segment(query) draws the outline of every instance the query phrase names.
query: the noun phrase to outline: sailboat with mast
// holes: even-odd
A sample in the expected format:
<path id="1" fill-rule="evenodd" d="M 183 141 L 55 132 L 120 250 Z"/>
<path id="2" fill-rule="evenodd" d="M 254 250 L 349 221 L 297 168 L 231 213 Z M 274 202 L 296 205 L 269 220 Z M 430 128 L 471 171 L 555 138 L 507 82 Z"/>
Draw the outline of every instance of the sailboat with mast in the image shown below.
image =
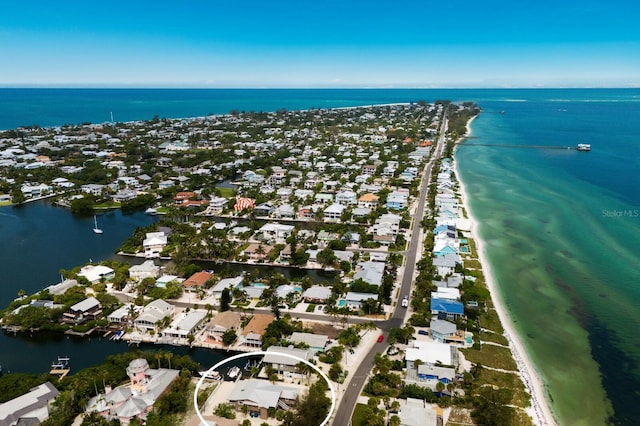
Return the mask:
<path id="1" fill-rule="evenodd" d="M 98 227 L 97 220 L 97 218 L 95 214 L 94 217 L 94 227 L 93 229 L 94 233 L 98 234 L 102 234 L 103 232 L 103 230 L 102 229 Z"/>

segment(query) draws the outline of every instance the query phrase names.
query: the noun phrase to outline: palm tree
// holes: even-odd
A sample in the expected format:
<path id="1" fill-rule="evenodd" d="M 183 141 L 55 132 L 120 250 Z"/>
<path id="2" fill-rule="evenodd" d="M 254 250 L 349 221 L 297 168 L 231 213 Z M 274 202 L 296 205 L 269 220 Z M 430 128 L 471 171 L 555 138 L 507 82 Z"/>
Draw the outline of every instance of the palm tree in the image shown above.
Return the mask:
<path id="1" fill-rule="evenodd" d="M 448 384 L 447 382 L 446 388 L 450 395 L 453 396 L 454 392 L 454 391 L 456 387 L 455 383 L 451 382 L 449 382 Z"/>
<path id="2" fill-rule="evenodd" d="M 445 388 L 445 384 L 439 381 L 436 384 L 436 390 L 439 394 L 443 394 L 442 393 Z"/>
<path id="3" fill-rule="evenodd" d="M 162 357 L 163 356 L 159 353 L 156 353 L 155 356 L 157 360 L 158 365 L 158 369 L 162 368 L 161 367 L 161 365 L 160 361 Z"/>
<path id="4" fill-rule="evenodd" d="M 168 361 L 169 369 L 171 369 L 171 358 L 173 357 L 173 353 L 169 352 L 165 352 L 164 356 L 167 360 Z"/>

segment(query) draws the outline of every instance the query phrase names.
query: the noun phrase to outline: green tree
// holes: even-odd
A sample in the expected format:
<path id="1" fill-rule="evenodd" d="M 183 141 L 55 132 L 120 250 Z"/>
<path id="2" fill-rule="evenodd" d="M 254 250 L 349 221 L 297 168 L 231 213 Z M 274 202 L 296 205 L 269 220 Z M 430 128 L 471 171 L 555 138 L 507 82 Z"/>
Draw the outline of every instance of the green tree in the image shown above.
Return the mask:
<path id="1" fill-rule="evenodd" d="M 218 416 L 229 419 L 235 419 L 236 417 L 236 413 L 234 408 L 232 404 L 228 403 L 222 403 L 218 405 L 214 409 L 213 413 Z"/>
<path id="2" fill-rule="evenodd" d="M 230 305 L 232 301 L 232 299 L 231 292 L 229 288 L 226 288 L 222 290 L 222 291 L 220 299 L 220 309 L 222 312 L 227 311 L 230 309 Z"/>
<path id="3" fill-rule="evenodd" d="M 225 331 L 222 336 L 222 341 L 225 346 L 229 346 L 235 342 L 237 338 L 236 330 L 232 329 L 228 329 L 230 330 Z"/>

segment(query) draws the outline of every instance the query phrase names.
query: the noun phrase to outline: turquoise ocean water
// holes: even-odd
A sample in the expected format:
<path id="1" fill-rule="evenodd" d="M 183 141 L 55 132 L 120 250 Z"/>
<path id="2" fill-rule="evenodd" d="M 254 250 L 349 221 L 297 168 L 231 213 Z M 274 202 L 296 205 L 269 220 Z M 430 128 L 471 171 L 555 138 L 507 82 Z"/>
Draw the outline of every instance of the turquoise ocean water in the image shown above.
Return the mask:
<path id="1" fill-rule="evenodd" d="M 640 327 L 640 275 L 638 257 L 640 250 L 640 154 L 640 90 L 341 90 L 222 90 L 0 89 L 0 129 L 36 124 L 50 126 L 72 123 L 109 121 L 111 112 L 117 122 L 162 117 L 183 117 L 226 113 L 232 110 L 263 111 L 335 107 L 442 99 L 477 102 L 484 110 L 472 125 L 473 137 L 457 148 L 456 159 L 470 198 L 470 210 L 480 223 L 479 232 L 484 241 L 501 296 L 529 354 L 544 378 L 554 411 L 562 425 L 634 424 L 640 424 L 640 345 L 635 334 Z M 33 251 L 55 251 L 58 240 L 37 244 L 43 233 L 58 231 L 43 229 L 21 245 L 5 239 L 3 245 L 12 247 L 0 257 L 0 265 L 5 273 L 2 300 L 22 287 L 33 287 L 45 268 L 47 278 L 66 265 L 86 262 L 86 254 L 69 251 L 69 261 L 45 262 L 32 270 L 16 269 L 14 256 L 30 257 Z M 589 154 L 566 149 L 535 149 L 486 145 L 524 145 L 573 146 L 580 142 L 593 145 Z M 11 209 L 1 209 L 0 228 L 12 226 Z M 25 345 L 14 344 L 17 351 L 27 351 Z M 11 345 L 12 339 L 2 338 L 2 346 Z"/>

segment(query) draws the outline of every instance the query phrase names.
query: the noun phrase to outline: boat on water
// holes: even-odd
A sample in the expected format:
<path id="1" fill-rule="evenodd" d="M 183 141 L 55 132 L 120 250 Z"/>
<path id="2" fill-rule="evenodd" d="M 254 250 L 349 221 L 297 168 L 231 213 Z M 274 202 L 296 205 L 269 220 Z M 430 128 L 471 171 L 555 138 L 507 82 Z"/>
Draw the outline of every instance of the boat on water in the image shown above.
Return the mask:
<path id="1" fill-rule="evenodd" d="M 241 371 L 239 367 L 235 366 L 231 368 L 230 368 L 228 372 L 227 373 L 227 378 L 231 380 L 235 380 L 240 375 Z"/>
<path id="2" fill-rule="evenodd" d="M 58 370 L 69 369 L 69 357 L 64 357 L 58 356 L 57 361 L 54 361 L 51 365 L 51 369 L 54 370 Z"/>
<path id="3" fill-rule="evenodd" d="M 588 144 L 581 143 L 577 145 L 577 150 L 580 151 L 589 151 L 591 150 L 591 146 L 592 145 Z"/>
<path id="4" fill-rule="evenodd" d="M 152 215 L 157 215 L 157 209 L 150 207 L 145 210 L 145 214 Z"/>
<path id="5" fill-rule="evenodd" d="M 206 378 L 206 379 L 215 380 L 217 381 L 222 379 L 222 377 L 219 373 L 219 372 L 214 370 L 212 371 L 199 371 L 200 376 Z"/>
<path id="6" fill-rule="evenodd" d="M 97 220 L 97 218 L 95 214 L 94 217 L 94 227 L 93 229 L 94 233 L 98 234 L 102 234 L 103 232 L 103 230 L 102 229 L 98 227 Z"/>

